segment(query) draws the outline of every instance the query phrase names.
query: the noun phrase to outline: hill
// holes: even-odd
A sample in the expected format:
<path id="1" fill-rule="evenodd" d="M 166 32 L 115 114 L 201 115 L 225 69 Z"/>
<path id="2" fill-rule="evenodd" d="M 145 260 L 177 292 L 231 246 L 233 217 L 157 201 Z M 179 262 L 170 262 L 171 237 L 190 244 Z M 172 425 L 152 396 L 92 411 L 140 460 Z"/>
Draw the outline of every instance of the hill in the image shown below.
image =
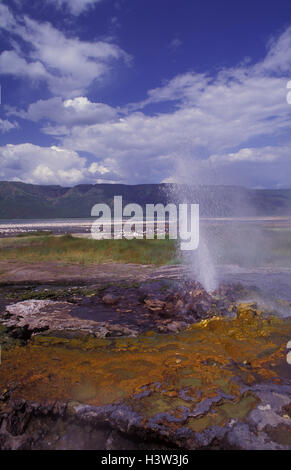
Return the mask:
<path id="1" fill-rule="evenodd" d="M 92 206 L 97 203 L 108 203 L 112 208 L 114 195 L 122 195 L 124 205 L 131 202 L 137 203 L 144 207 L 146 203 L 188 202 L 200 204 L 200 214 L 205 217 L 242 216 L 274 216 L 291 215 L 291 189 L 275 190 L 268 190 L 250 189 L 233 186 L 181 186 L 170 184 L 148 184 L 138 185 L 104 184 L 88 185 L 84 184 L 71 187 L 65 187 L 49 185 L 35 185 L 18 182 L 1 181 L 0 186 L 0 219 L 27 218 L 86 218 L 90 216 Z"/>

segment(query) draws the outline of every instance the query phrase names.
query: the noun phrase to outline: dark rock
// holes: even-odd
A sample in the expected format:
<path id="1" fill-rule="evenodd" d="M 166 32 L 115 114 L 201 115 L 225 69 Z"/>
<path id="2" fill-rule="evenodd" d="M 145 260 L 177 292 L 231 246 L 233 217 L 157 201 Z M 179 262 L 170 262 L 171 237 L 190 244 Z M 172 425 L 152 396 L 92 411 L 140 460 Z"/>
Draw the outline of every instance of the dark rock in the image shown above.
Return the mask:
<path id="1" fill-rule="evenodd" d="M 145 303 L 150 310 L 153 311 L 160 311 L 165 307 L 166 303 L 165 301 L 162 301 L 158 299 L 147 299 L 146 298 Z"/>
<path id="2" fill-rule="evenodd" d="M 188 325 L 184 322 L 180 321 L 174 321 L 170 323 L 168 323 L 166 327 L 167 331 L 174 333 L 177 333 L 186 327 Z"/>
<path id="3" fill-rule="evenodd" d="M 117 303 L 118 303 L 119 299 L 118 297 L 112 294 L 107 294 L 102 297 L 103 304 L 104 303 L 108 305 L 113 305 Z"/>

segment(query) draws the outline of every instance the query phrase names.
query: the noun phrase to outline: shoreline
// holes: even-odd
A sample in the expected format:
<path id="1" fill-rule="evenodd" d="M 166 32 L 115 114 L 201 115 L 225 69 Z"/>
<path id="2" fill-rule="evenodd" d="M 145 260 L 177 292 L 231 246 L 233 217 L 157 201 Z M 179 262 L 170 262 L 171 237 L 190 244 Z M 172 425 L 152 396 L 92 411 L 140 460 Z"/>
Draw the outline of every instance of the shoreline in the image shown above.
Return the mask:
<path id="1" fill-rule="evenodd" d="M 86 234 L 90 236 L 92 224 L 97 218 L 72 219 L 74 218 L 62 218 L 58 219 L 4 219 L 0 220 L 0 238 L 12 237 L 24 234 L 30 234 L 37 231 L 46 231 L 50 232 L 54 235 L 62 235 L 67 234 L 82 235 Z M 264 216 L 260 217 L 200 217 L 201 224 L 206 226 L 226 224 L 257 224 L 264 228 L 280 228 L 291 229 L 291 216 Z M 137 227 L 143 225 L 142 231 L 145 232 L 145 221 L 137 221 Z M 120 223 L 120 221 L 110 221 L 107 225 L 111 224 L 113 230 L 114 225 Z M 154 230 L 156 231 L 155 222 L 150 220 L 153 225 Z M 166 233 L 168 229 L 168 223 L 166 220 Z M 128 219 L 123 219 L 123 223 Z M 139 227 L 136 232 L 139 232 Z"/>

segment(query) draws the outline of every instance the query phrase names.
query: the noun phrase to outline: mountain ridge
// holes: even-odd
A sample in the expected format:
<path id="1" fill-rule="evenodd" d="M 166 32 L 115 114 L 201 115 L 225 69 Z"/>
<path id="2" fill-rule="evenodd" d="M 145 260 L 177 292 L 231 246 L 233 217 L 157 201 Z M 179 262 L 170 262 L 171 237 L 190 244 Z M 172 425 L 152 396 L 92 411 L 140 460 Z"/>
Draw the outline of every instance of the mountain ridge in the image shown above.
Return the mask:
<path id="1" fill-rule="evenodd" d="M 183 202 L 200 204 L 200 215 L 205 217 L 242 216 L 286 216 L 291 215 L 291 189 L 251 189 L 240 186 L 212 186 L 208 185 L 194 186 L 178 185 L 171 183 L 129 185 L 121 184 L 82 184 L 70 187 L 65 187 L 57 185 L 37 185 L 20 182 L 6 181 L 0 181 L 0 219 L 29 218 L 85 218 L 90 217 L 92 206 L 97 203 L 106 203 L 112 208 L 114 195 L 121 195 L 123 199 L 123 205 L 130 203 L 137 203 L 143 207 L 147 204 L 159 203 L 166 204 L 170 202 Z"/>

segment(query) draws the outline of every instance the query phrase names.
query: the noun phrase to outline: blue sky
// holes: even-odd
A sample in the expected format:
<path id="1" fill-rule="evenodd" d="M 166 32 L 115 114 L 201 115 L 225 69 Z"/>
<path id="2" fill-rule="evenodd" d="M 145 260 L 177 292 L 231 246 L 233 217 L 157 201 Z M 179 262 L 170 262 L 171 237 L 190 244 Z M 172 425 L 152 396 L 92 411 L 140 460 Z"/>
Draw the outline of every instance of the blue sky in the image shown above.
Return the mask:
<path id="1" fill-rule="evenodd" d="M 291 89 L 291 5 L 289 0 L 265 1 L 167 0 L 4 0 L 0 4 L 0 78 L 2 90 L 2 102 L 0 108 L 0 180 L 11 180 L 39 184 L 57 184 L 68 186 L 84 183 L 144 183 L 175 182 L 223 184 L 238 184 L 251 187 L 291 187 L 291 96 L 287 101 L 288 81 Z"/>

